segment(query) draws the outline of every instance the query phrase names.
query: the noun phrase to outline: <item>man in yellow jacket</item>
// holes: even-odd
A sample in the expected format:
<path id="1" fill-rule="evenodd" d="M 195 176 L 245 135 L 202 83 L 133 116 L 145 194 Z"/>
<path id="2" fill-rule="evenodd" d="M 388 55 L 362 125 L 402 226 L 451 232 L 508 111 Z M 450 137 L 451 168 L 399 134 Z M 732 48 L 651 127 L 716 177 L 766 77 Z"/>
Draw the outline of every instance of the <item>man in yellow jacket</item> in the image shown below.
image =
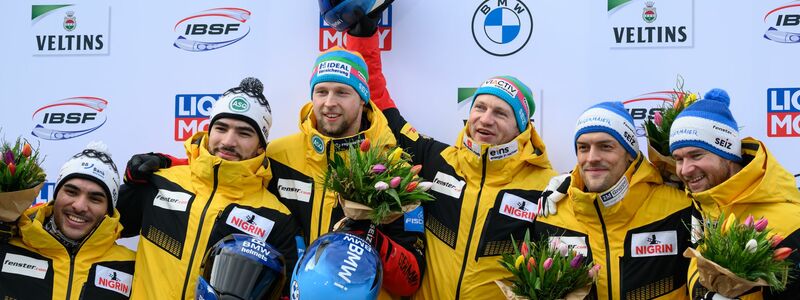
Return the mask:
<path id="1" fill-rule="evenodd" d="M 370 99 L 367 66 L 360 54 L 339 48 L 335 48 L 321 54 L 316 60 L 311 78 L 311 101 L 303 106 L 300 112 L 299 132 L 273 141 L 267 149 L 274 177 L 268 184 L 268 188 L 275 193 L 300 221 L 306 234 L 306 242 L 312 242 L 320 236 L 333 230 L 333 226 L 344 217 L 341 207 L 337 205 L 335 194 L 324 187 L 324 179 L 328 164 L 337 153 L 341 155 L 352 145 L 358 146 L 366 137 L 380 147 L 396 146 L 396 138 L 389 129 L 386 118 Z M 373 245 L 380 254 L 383 265 L 383 290 L 379 299 L 411 295 L 418 289 L 425 267 L 423 229 L 420 215 L 422 207 L 391 223 L 378 226 Z M 345 230 L 352 232 L 365 232 L 370 222 L 351 222 Z"/>
<path id="2" fill-rule="evenodd" d="M 572 246 L 602 268 L 591 291 L 590 299 L 688 299 L 685 274 L 690 261 L 682 256 L 683 250 L 690 246 L 690 235 L 686 226 L 691 222 L 691 201 L 680 191 L 664 184 L 657 170 L 639 151 L 632 118 L 620 102 L 605 102 L 590 107 L 579 118 L 576 125 L 575 142 L 578 163 L 572 172 L 568 197 L 557 204 L 558 214 L 537 218 L 534 225 L 536 238 L 547 237 L 551 243 L 562 243 Z"/>
<path id="3" fill-rule="evenodd" d="M 426 253 L 427 271 L 419 291 L 414 295 L 414 299 L 502 299 L 502 293 L 494 281 L 510 278 L 511 274 L 498 263 L 502 254 L 513 251 L 511 236 L 520 240 L 531 223 L 537 210 L 537 201 L 548 180 L 557 173 L 552 170 L 543 142 L 530 120 L 534 107 L 531 89 L 513 76 L 498 76 L 487 79 L 476 92 L 468 121 L 453 146 L 432 139 L 418 133 L 402 116 L 389 95 L 382 71 L 377 36 L 360 37 L 349 35 L 346 47 L 364 54 L 370 70 L 370 88 L 375 104 L 382 109 L 399 144 L 412 155 L 413 163 L 422 165 L 421 176 L 434 184 L 430 191 L 437 199 L 425 205 L 425 224 L 428 249 Z"/>
<path id="4" fill-rule="evenodd" d="M 297 256 L 294 236 L 300 235 L 300 228 L 287 209 L 265 186 L 272 177 L 268 160 L 264 153 L 272 120 L 268 102 L 264 96 L 261 82 L 253 78 L 246 78 L 240 85 L 225 92 L 211 109 L 209 132 L 199 132 L 185 142 L 188 164 L 162 169 L 140 183 L 130 181 L 128 175 L 121 191 L 119 208 L 122 214 L 123 236 L 141 235 L 136 254 L 136 268 L 140 272 L 133 282 L 133 299 L 194 299 L 196 285 L 204 255 L 218 241 L 231 233 L 245 233 L 272 245 L 285 257 L 287 266 L 293 266 Z M 288 295 L 288 284 L 284 289 Z"/>
<path id="5" fill-rule="evenodd" d="M 687 191 L 698 205 L 701 212 L 710 218 L 717 218 L 720 213 L 733 213 L 744 220 L 749 214 L 756 218 L 767 217 L 771 231 L 785 237 L 778 247 L 800 248 L 800 222 L 796 221 L 800 213 L 800 192 L 795 185 L 793 175 L 780 165 L 762 142 L 752 138 L 739 139 L 738 126 L 729 109 L 730 99 L 725 90 L 713 89 L 700 100 L 686 108 L 673 123 L 670 134 L 670 150 L 676 161 L 676 173 L 686 185 Z M 756 288 L 741 295 L 738 299 L 796 299 L 800 293 L 800 279 L 791 280 L 783 293 L 773 293 L 765 288 Z M 689 286 L 693 299 L 724 299 L 719 295 L 710 294 L 698 281 L 696 262 L 693 258 L 688 274 Z M 795 274 L 800 270 L 800 253 L 796 250 L 787 258 L 793 262 L 791 271 Z"/>
<path id="6" fill-rule="evenodd" d="M 128 299 L 132 291 L 132 280 L 134 273 L 134 252 L 114 242 L 120 237 L 122 227 L 119 222 L 120 214 L 115 208 L 119 187 L 119 174 L 104 144 L 92 142 L 86 149 L 74 156 L 61 168 L 54 192 L 55 198 L 47 204 L 28 209 L 18 220 L 19 235 L 0 245 L 0 259 L 2 263 L 0 274 L 0 299 Z"/>

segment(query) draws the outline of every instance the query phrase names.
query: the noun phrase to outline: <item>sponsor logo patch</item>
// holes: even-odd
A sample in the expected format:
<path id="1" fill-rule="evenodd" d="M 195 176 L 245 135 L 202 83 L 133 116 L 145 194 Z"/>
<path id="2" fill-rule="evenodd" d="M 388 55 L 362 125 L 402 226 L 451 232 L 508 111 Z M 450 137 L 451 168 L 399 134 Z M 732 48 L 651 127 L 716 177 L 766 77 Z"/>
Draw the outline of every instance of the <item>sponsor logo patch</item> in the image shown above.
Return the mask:
<path id="1" fill-rule="evenodd" d="M 239 8 L 228 7 L 226 8 L 216 8 L 205 10 L 183 18 L 175 24 L 173 30 L 178 36 L 173 44 L 176 48 L 192 52 L 200 52 L 213 50 L 225 47 L 233 44 L 243 39 L 250 33 L 250 29 L 246 22 L 251 18 L 251 11 Z"/>
<path id="2" fill-rule="evenodd" d="M 310 202 L 312 190 L 312 183 L 295 180 L 279 178 L 277 185 L 279 196 L 283 198 L 288 199 L 296 200 L 304 202 Z"/>
<path id="3" fill-rule="evenodd" d="M 503 196 L 499 210 L 500 214 L 501 214 L 517 219 L 525 221 L 532 222 L 536 216 L 536 212 L 538 211 L 538 205 L 521 197 L 506 192 Z"/>
<path id="4" fill-rule="evenodd" d="M 254 213 L 246 209 L 235 207 L 230 213 L 226 221 L 227 224 L 263 241 L 266 240 L 274 226 L 275 222 Z"/>
<path id="5" fill-rule="evenodd" d="M 169 210 L 177 211 L 181 211 L 185 212 L 187 208 L 188 203 L 192 196 L 186 193 L 180 192 L 171 191 L 163 189 L 159 189 L 158 193 L 155 197 L 153 201 L 153 205 L 159 207 Z"/>
<path id="6" fill-rule="evenodd" d="M 48 261 L 36 259 L 26 256 L 9 253 L 6 253 L 5 260 L 3 261 L 2 272 L 22 275 L 42 279 L 44 279 L 48 270 Z"/>
<path id="7" fill-rule="evenodd" d="M 221 94 L 179 94 L 175 96 L 175 114 L 174 141 L 184 141 L 198 132 L 207 131 L 210 121 L 209 117 L 214 103 L 221 97 Z"/>
<path id="8" fill-rule="evenodd" d="M 632 257 L 646 257 L 659 256 L 676 255 L 678 252 L 677 234 L 675 230 L 669 231 L 650 232 L 633 234 L 631 240 L 631 253 Z"/>
<path id="9" fill-rule="evenodd" d="M 457 199 L 459 198 L 462 192 L 465 182 L 457 179 L 450 175 L 441 172 L 437 172 L 435 176 L 431 190 L 438 192 Z"/>
<path id="10" fill-rule="evenodd" d="M 480 48 L 491 55 L 500 56 L 507 56 L 515 53 L 524 48 L 531 38 L 533 30 L 533 18 L 531 12 L 523 1 L 518 0 L 502 1 L 492 1 L 486 0 L 479 5 L 474 14 L 472 20 L 472 34 L 475 41 Z"/>
<path id="11" fill-rule="evenodd" d="M 580 253 L 585 256 L 589 255 L 588 254 L 588 249 L 585 237 L 573 236 L 563 236 L 559 237 L 549 237 L 548 241 L 551 245 L 555 243 L 563 243 L 568 245 L 572 247 L 576 252 Z"/>
<path id="12" fill-rule="evenodd" d="M 413 141 L 417 141 L 419 138 L 419 134 L 415 128 L 408 123 L 406 123 L 401 129 L 401 133 L 405 136 Z"/>
<path id="13" fill-rule="evenodd" d="M 132 281 L 132 275 L 124 272 L 98 265 L 96 269 L 94 284 L 98 287 L 116 292 L 128 297 L 130 296 L 131 285 Z"/>
<path id="14" fill-rule="evenodd" d="M 32 115 L 32 119 L 36 124 L 31 133 L 33 135 L 41 139 L 50 140 L 63 140 L 78 137 L 89 133 L 96 130 L 105 124 L 107 119 L 105 111 L 109 102 L 103 98 L 82 96 L 62 99 L 43 106 L 36 110 Z"/>
<path id="15" fill-rule="evenodd" d="M 519 148 L 518 142 L 515 140 L 511 142 L 504 145 L 493 146 L 488 149 L 489 160 L 491 161 L 503 159 L 512 156 L 518 152 L 518 146 Z"/>
<path id="16" fill-rule="evenodd" d="M 800 137 L 800 88 L 770 88 L 767 92 L 767 135 L 770 137 Z"/>
<path id="17" fill-rule="evenodd" d="M 404 227 L 405 231 L 410 232 L 424 232 L 424 213 L 421 205 L 413 210 L 404 214 Z"/>

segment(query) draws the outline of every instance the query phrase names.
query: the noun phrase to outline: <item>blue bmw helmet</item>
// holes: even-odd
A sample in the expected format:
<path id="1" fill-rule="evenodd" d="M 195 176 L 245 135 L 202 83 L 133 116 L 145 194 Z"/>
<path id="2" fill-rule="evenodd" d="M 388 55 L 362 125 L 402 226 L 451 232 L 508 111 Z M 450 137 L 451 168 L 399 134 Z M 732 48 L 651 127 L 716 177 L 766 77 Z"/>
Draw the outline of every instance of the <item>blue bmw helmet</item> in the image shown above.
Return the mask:
<path id="1" fill-rule="evenodd" d="M 320 237 L 312 243 L 298 261 L 292 274 L 290 297 L 293 300 L 323 299 L 327 300 L 350 299 L 377 299 L 382 281 L 382 265 L 378 253 L 363 238 L 344 232 L 333 232 Z"/>
<path id="2" fill-rule="evenodd" d="M 231 234 L 222 239 L 209 249 L 204 259 L 197 285 L 195 299 L 210 300 L 248 300 L 279 299 L 285 282 L 285 264 L 284 257 L 270 245 L 263 241 L 245 234 Z"/>
<path id="3" fill-rule="evenodd" d="M 325 21 L 332 27 L 338 31 L 345 31 L 355 24 L 365 15 L 377 10 L 382 10 L 384 6 L 389 6 L 386 0 L 319 0 L 320 13 Z"/>

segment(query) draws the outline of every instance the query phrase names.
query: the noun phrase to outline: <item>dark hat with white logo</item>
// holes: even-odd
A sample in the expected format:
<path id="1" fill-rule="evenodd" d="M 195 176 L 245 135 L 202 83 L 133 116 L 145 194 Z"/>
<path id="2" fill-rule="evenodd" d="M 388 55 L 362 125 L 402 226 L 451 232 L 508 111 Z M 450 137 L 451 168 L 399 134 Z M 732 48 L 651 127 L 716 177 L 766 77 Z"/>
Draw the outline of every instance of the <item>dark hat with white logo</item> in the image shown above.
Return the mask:
<path id="1" fill-rule="evenodd" d="M 238 87 L 232 88 L 225 92 L 213 106 L 210 116 L 209 131 L 215 121 L 221 118 L 233 118 L 248 123 L 255 131 L 259 132 L 259 139 L 262 146 L 265 146 L 267 141 L 272 122 L 271 109 L 269 104 L 263 93 L 263 84 L 256 78 L 248 77 L 243 79 Z"/>
<path id="2" fill-rule="evenodd" d="M 101 186 L 106 194 L 108 201 L 108 214 L 112 215 L 117 201 L 120 181 L 116 166 L 112 160 L 107 146 L 101 142 L 92 142 L 87 145 L 85 149 L 75 155 L 70 159 L 61 167 L 54 191 L 54 195 L 57 195 L 64 183 L 73 178 L 79 178 L 89 180 L 94 182 Z"/>

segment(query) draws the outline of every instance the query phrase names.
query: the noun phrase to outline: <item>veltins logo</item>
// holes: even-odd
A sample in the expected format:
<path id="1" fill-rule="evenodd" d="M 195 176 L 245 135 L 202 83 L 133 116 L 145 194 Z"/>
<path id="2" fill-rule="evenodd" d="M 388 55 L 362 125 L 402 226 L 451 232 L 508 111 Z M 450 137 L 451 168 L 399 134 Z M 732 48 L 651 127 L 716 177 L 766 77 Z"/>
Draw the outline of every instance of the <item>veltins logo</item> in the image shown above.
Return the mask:
<path id="1" fill-rule="evenodd" d="M 767 135 L 770 137 L 800 137 L 800 88 L 770 88 L 767 92 Z"/>
<path id="2" fill-rule="evenodd" d="M 32 55 L 105 55 L 109 54 L 110 24 L 109 19 L 110 7 L 106 5 L 86 4 L 58 4 L 54 5 L 31 5 L 32 34 L 34 39 Z"/>
<path id="3" fill-rule="evenodd" d="M 239 8 L 214 8 L 199 12 L 195 14 L 182 19 L 176 23 L 173 29 L 179 36 L 174 43 L 174 47 L 184 50 L 194 52 L 200 52 L 213 50 L 225 47 L 233 44 L 245 38 L 250 33 L 250 28 L 246 23 L 251 16 L 251 12 L 247 10 Z"/>
<path id="4" fill-rule="evenodd" d="M 347 35 L 337 31 L 326 23 L 323 17 L 320 14 L 319 21 L 319 50 L 324 51 L 336 46 L 344 47 Z M 392 49 L 392 6 L 390 5 L 383 11 L 382 16 L 378 23 L 378 27 L 377 31 L 379 42 L 379 49 L 383 51 L 388 51 Z"/>
<path id="5" fill-rule="evenodd" d="M 611 48 L 641 48 L 664 47 L 693 47 L 693 41 L 692 30 L 693 26 L 692 11 L 692 0 L 655 1 L 651 0 L 608 0 L 608 19 L 610 30 Z"/>
<path id="6" fill-rule="evenodd" d="M 195 133 L 208 130 L 208 126 L 210 122 L 209 116 L 214 103 L 221 97 L 221 94 L 179 94 L 175 96 L 175 116 L 174 139 L 177 141 L 184 141 L 194 135 Z"/>
<path id="7" fill-rule="evenodd" d="M 244 113 L 248 111 L 250 107 L 250 104 L 242 97 L 237 97 L 233 99 L 232 99 L 230 103 L 229 104 L 229 108 L 231 111 Z"/>
<path id="8" fill-rule="evenodd" d="M 105 110 L 109 102 L 101 98 L 94 97 L 82 96 L 62 99 L 43 106 L 33 112 L 32 119 L 36 123 L 31 134 L 41 139 L 50 140 L 61 140 L 73 138 L 87 134 L 99 128 L 105 124 L 106 120 Z"/>
<path id="9" fill-rule="evenodd" d="M 792 2 L 782 5 L 770 10 L 764 15 L 763 20 L 768 27 L 763 37 L 768 40 L 780 43 L 800 43 L 800 3 L 796 3 L 799 1 L 792 1 Z"/>
<path id="10" fill-rule="evenodd" d="M 98 265 L 96 269 L 94 284 L 98 287 L 119 293 L 127 297 L 131 296 L 130 295 L 132 279 L 132 275 L 121 271 Z"/>
<path id="11" fill-rule="evenodd" d="M 499 56 L 507 56 L 515 53 L 524 48 L 531 38 L 533 30 L 533 20 L 532 15 L 525 3 L 520 0 L 486 0 L 481 3 L 476 10 L 473 16 L 472 23 L 472 34 L 475 41 L 482 50 L 492 55 Z"/>

